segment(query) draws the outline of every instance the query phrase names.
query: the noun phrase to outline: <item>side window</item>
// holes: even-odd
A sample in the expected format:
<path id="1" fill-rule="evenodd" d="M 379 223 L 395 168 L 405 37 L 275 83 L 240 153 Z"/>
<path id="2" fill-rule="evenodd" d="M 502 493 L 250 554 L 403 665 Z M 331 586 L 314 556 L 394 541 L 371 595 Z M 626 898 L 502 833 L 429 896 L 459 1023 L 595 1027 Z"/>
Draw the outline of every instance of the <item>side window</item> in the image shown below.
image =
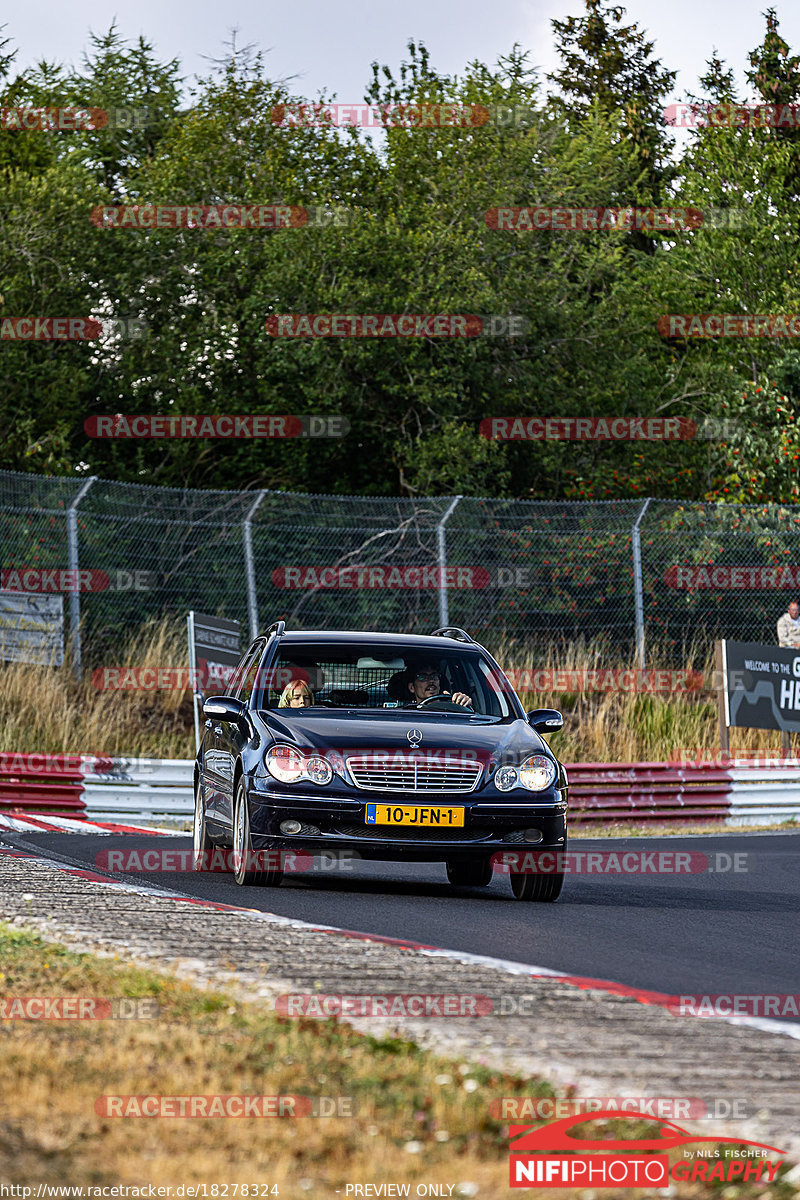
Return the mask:
<path id="1" fill-rule="evenodd" d="M 237 694 L 238 698 L 246 701 L 250 698 L 257 681 L 258 671 L 264 651 L 265 643 L 261 640 L 255 648 L 255 652 L 252 658 L 245 666 L 243 681 L 241 691 Z"/>
<path id="2" fill-rule="evenodd" d="M 483 698 L 486 714 L 503 718 L 512 715 L 512 710 L 504 690 L 504 682 L 497 677 L 497 672 L 481 659 L 478 668 L 482 677 L 479 687 Z"/>
<path id="3" fill-rule="evenodd" d="M 241 690 L 243 680 L 247 671 L 256 652 L 260 657 L 260 643 L 257 648 L 249 647 L 232 675 L 227 688 L 226 694 L 230 696 L 238 698 Z"/>

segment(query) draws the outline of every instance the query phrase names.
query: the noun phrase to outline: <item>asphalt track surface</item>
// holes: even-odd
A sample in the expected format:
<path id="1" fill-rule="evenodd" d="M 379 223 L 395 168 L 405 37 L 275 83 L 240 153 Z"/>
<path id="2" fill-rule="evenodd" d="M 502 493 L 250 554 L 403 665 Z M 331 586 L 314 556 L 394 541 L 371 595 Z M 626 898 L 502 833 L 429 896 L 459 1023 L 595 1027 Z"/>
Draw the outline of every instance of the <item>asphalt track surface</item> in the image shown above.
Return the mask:
<path id="1" fill-rule="evenodd" d="M 279 888 L 239 887 L 226 872 L 110 872 L 104 865 L 109 850 L 170 851 L 190 848 L 190 838 L 140 835 L 0 834 L 1 841 L 129 882 L 222 903 L 253 908 L 310 922 L 517 962 L 675 995 L 774 995 L 800 992 L 800 966 L 797 953 L 800 871 L 800 833 L 734 834 L 697 838 L 571 839 L 570 850 L 704 853 L 711 869 L 696 873 L 568 874 L 560 900 L 552 905 L 514 901 L 507 877 L 496 875 L 488 888 L 454 888 L 447 882 L 444 864 L 409 864 L 357 861 L 348 872 L 315 871 L 287 876 Z"/>

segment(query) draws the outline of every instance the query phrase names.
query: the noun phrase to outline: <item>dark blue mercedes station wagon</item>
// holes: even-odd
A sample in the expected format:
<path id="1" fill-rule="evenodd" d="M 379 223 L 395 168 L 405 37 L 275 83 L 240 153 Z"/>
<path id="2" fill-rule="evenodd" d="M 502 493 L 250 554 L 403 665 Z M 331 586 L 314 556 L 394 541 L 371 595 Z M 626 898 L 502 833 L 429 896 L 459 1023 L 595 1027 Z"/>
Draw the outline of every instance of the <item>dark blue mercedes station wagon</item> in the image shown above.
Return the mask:
<path id="1" fill-rule="evenodd" d="M 541 735 L 562 729 L 562 714 L 547 708 L 527 713 L 493 656 L 462 630 L 448 626 L 427 636 L 344 631 L 287 633 L 281 620 L 252 642 L 222 695 L 204 699 L 205 726 L 195 765 L 194 859 L 196 870 L 206 869 L 216 847 L 230 848 L 235 880 L 242 885 L 278 885 L 284 876 L 282 851 L 313 855 L 346 851 L 355 857 L 403 862 L 444 861 L 451 884 L 463 887 L 487 886 L 496 867 L 509 874 L 513 895 L 520 900 L 555 901 L 562 888 L 568 791 L 565 771 Z"/>

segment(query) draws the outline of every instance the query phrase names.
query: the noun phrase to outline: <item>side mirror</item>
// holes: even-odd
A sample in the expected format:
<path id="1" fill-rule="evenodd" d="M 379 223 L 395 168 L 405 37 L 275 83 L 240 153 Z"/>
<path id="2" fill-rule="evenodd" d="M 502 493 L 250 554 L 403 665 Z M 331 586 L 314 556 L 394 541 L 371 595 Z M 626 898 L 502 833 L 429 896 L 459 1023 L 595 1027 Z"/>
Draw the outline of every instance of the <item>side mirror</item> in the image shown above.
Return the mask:
<path id="1" fill-rule="evenodd" d="M 526 715 L 527 721 L 537 733 L 553 733 L 563 729 L 563 716 L 558 710 L 546 708 L 533 710 Z"/>
<path id="2" fill-rule="evenodd" d="M 246 707 L 244 703 L 232 697 L 218 696 L 206 699 L 203 704 L 203 712 L 206 717 L 219 719 L 232 722 L 238 721 L 246 713 Z"/>

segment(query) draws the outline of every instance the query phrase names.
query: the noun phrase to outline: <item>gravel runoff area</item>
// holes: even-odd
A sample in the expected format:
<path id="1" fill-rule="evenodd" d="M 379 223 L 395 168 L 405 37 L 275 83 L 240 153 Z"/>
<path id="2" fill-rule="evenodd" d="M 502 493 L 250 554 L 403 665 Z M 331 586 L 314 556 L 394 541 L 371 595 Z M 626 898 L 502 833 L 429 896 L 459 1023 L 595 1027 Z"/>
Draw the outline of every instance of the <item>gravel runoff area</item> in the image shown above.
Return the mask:
<path id="1" fill-rule="evenodd" d="M 331 931 L 259 912 L 226 909 L 150 889 L 92 879 L 38 859 L 0 849 L 0 919 L 36 930 L 47 939 L 181 976 L 201 987 L 221 986 L 242 999 L 269 1006 L 281 992 L 487 994 L 516 1015 L 425 1018 L 345 1018 L 357 1029 L 381 1036 L 394 1031 L 438 1052 L 550 1081 L 559 1096 L 569 1088 L 577 1097 L 695 1097 L 746 1102 L 750 1117 L 744 1120 L 688 1122 L 692 1131 L 737 1136 L 778 1146 L 791 1160 L 800 1161 L 799 1097 L 800 1040 L 787 1034 L 740 1026 L 721 1020 L 677 1016 L 658 1006 L 598 989 L 581 989 L 554 976 L 531 979 L 529 968 L 397 945 Z"/>

